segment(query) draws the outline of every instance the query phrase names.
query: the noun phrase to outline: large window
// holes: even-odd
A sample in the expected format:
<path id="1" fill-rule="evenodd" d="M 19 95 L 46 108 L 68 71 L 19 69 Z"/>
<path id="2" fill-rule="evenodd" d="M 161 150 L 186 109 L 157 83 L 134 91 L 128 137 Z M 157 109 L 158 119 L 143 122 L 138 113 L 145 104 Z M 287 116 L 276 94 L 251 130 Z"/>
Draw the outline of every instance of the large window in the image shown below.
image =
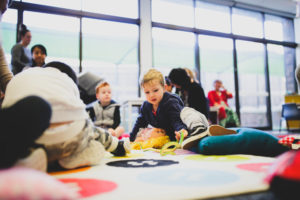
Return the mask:
<path id="1" fill-rule="evenodd" d="M 159 22 L 163 23 L 176 25 L 190 27 L 194 27 L 194 14 L 193 1 L 168 0 L 152 0 L 152 20 L 155 22 Z"/>
<path id="2" fill-rule="evenodd" d="M 234 81 L 233 55 L 233 43 L 232 39 L 221 38 L 209 36 L 204 36 L 200 35 L 199 38 L 200 57 L 201 79 L 201 83 L 205 91 L 206 95 L 209 91 L 214 89 L 213 82 L 217 79 L 221 80 L 226 89 L 235 95 L 234 85 L 235 85 Z M 234 98 L 228 101 L 231 108 L 235 110 L 235 102 Z"/>
<path id="3" fill-rule="evenodd" d="M 280 121 L 281 115 L 282 104 L 284 103 L 284 97 L 286 94 L 286 82 L 284 64 L 284 49 L 282 46 L 274 45 L 268 44 L 270 45 L 267 45 L 268 52 L 269 74 L 270 83 L 271 103 L 272 119 L 273 129 L 278 129 Z"/>
<path id="4" fill-rule="evenodd" d="M 57 61 L 64 62 L 69 65 L 73 68 L 75 72 L 79 72 L 79 19 L 75 18 L 57 15 L 38 13 L 34 12 L 30 12 L 24 11 L 24 23 L 31 32 L 32 34 L 32 39 L 29 48 L 36 44 L 41 44 L 45 46 L 47 50 L 46 62 Z M 53 23 L 47 23 L 51 21 Z"/>
<path id="5" fill-rule="evenodd" d="M 220 32 L 230 33 L 231 29 L 230 20 L 230 8 L 225 6 L 222 6 L 206 3 L 200 1 L 196 1 L 196 11 L 195 15 L 196 27 L 200 29 L 215 31 Z"/>
<path id="6" fill-rule="evenodd" d="M 232 2 L 188 0 L 42 0 L 16 0 L 13 9 L 9 9 L 2 19 L 2 41 L 7 59 L 10 63 L 10 50 L 16 42 L 16 24 L 23 23 L 32 31 L 32 41 L 29 48 L 38 43 L 46 46 L 48 55 L 45 62 L 56 60 L 64 62 L 72 66 L 77 73 L 89 71 L 105 79 L 111 84 L 113 91 L 113 98 L 120 103 L 124 101 L 137 98 L 140 94 L 138 83 L 143 70 L 151 66 L 168 75 L 171 69 L 180 67 L 190 69 L 196 73 L 201 82 L 206 94 L 213 88 L 213 81 L 220 78 L 226 87 L 235 97 L 227 102 L 240 116 L 242 127 L 271 128 L 270 116 L 272 116 L 273 129 L 277 129 L 281 105 L 286 94 L 296 93 L 296 83 L 294 77 L 294 70 L 296 63 L 294 26 L 292 17 L 282 17 L 273 12 L 268 14 L 261 10 L 251 10 L 252 6 L 246 9 L 234 5 L 230 6 Z M 28 3 L 36 4 L 33 12 L 28 11 L 26 7 L 22 6 Z M 46 6 L 56 7 L 64 9 L 51 8 Z M 143 15 L 139 16 L 139 10 Z"/>
<path id="7" fill-rule="evenodd" d="M 168 75 L 169 71 L 173 68 L 181 67 L 183 68 L 185 67 L 193 69 L 195 68 L 195 58 L 194 53 L 195 37 L 193 33 L 178 31 L 167 30 L 165 29 L 153 28 L 153 35 L 154 63 L 154 67 L 161 71 L 163 74 Z"/>
<path id="8" fill-rule="evenodd" d="M 0 42 L 1 42 L 4 49 L 5 54 L 7 62 L 10 63 L 11 59 L 11 49 L 14 44 L 15 46 L 16 40 L 16 28 L 17 16 L 17 12 L 16 10 L 8 9 L 2 17 L 1 28 L 0 33 L 1 31 L 0 37 L 2 37 Z"/>
<path id="9" fill-rule="evenodd" d="M 292 21 L 284 18 L 270 15 L 265 15 L 265 37 L 268 39 L 280 41 L 294 42 L 294 35 L 293 31 L 289 31 L 293 29 L 293 25 Z"/>
<path id="10" fill-rule="evenodd" d="M 138 0 L 82 0 L 82 4 L 83 6 L 82 10 L 97 13 L 126 17 L 133 18 L 138 18 Z"/>
<path id="11" fill-rule="evenodd" d="M 238 72 L 240 108 L 241 125 L 245 127 L 264 127 L 269 125 L 267 119 L 267 108 L 266 101 L 268 93 L 266 91 L 266 84 L 264 64 L 264 48 L 263 44 L 239 40 L 236 42 L 237 52 Z"/>
<path id="12" fill-rule="evenodd" d="M 32 3 L 36 4 L 40 4 L 49 6 L 53 6 L 58 7 L 71 9 L 80 10 L 81 8 L 81 1 L 83 0 L 42 0 L 44 1 L 38 0 L 21 0 L 24 2 Z"/>
<path id="13" fill-rule="evenodd" d="M 83 34 L 83 58 L 82 67 L 83 71 L 89 71 L 103 78 L 112 85 L 113 98 L 121 103 L 120 101 L 136 98 L 138 93 L 138 59 L 137 61 L 138 55 L 137 51 L 138 45 L 138 27 L 134 25 L 90 19 L 83 18 L 82 24 Z"/>
<path id="14" fill-rule="evenodd" d="M 236 34 L 246 36 L 261 38 L 263 37 L 263 32 L 262 15 L 259 13 L 247 11 L 239 9 L 233 8 L 232 13 L 232 30 L 234 34 Z"/>

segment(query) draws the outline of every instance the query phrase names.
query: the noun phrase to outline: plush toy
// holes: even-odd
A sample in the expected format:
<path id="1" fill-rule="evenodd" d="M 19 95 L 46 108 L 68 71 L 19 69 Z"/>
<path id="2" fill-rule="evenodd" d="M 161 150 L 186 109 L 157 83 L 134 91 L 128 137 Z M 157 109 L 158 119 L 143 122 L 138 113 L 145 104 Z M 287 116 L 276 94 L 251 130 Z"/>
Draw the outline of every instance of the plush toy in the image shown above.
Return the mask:
<path id="1" fill-rule="evenodd" d="M 170 140 L 163 129 L 155 128 L 145 128 L 138 132 L 137 137 L 135 141 L 131 143 L 131 147 L 133 150 L 137 150 L 150 148 L 161 149 L 166 143 L 170 142 Z"/>

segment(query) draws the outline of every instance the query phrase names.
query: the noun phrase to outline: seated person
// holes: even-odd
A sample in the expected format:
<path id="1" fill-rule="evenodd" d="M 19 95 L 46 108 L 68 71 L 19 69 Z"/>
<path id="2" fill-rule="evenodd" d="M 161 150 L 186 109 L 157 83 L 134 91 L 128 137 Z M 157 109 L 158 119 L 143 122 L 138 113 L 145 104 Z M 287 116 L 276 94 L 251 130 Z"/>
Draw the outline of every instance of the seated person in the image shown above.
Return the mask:
<path id="1" fill-rule="evenodd" d="M 120 113 L 120 105 L 115 102 L 115 101 L 111 99 L 111 89 L 109 83 L 105 82 L 100 82 L 96 87 L 96 97 L 98 101 L 96 101 L 91 109 L 89 109 L 89 113 L 90 117 L 94 123 L 95 125 L 108 130 L 112 135 L 118 138 L 123 135 L 124 131 L 124 129 L 120 124 L 121 120 Z"/>
<path id="2" fill-rule="evenodd" d="M 48 163 L 57 162 L 62 168 L 70 169 L 90 165 L 95 165 L 99 163 L 105 155 L 105 150 L 115 155 L 120 156 L 124 155 L 130 151 L 130 145 L 128 141 L 120 141 L 102 128 L 95 127 L 89 118 L 88 114 L 85 109 L 85 105 L 80 98 L 77 82 L 77 76 L 70 66 L 60 62 L 51 62 L 42 67 L 38 67 L 30 68 L 19 74 L 15 78 L 11 80 L 7 87 L 6 93 L 2 105 L 4 108 L 9 107 L 19 100 L 27 96 L 34 95 L 41 97 L 50 103 L 52 111 L 52 115 L 50 121 L 50 125 L 35 142 L 43 146 L 47 154 Z"/>
<path id="3" fill-rule="evenodd" d="M 234 96 L 228 91 L 227 91 L 220 80 L 215 80 L 214 83 L 214 87 L 215 89 L 208 92 L 208 96 L 209 104 L 210 107 L 217 107 L 218 109 L 218 114 L 219 124 L 224 127 L 236 127 L 240 126 L 240 123 L 237 115 L 229 106 L 227 102 L 227 99 L 231 98 Z"/>

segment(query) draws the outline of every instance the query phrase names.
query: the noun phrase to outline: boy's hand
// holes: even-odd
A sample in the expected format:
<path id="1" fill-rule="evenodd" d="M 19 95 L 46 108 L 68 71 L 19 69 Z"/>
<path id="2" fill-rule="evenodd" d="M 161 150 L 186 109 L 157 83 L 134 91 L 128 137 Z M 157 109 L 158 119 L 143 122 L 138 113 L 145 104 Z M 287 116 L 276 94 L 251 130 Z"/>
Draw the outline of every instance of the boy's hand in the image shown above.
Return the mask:
<path id="1" fill-rule="evenodd" d="M 179 141 L 181 136 L 181 132 L 183 132 L 184 136 L 184 139 L 188 134 L 187 130 L 183 129 L 179 130 L 181 131 L 175 131 L 176 139 L 178 141 Z"/>

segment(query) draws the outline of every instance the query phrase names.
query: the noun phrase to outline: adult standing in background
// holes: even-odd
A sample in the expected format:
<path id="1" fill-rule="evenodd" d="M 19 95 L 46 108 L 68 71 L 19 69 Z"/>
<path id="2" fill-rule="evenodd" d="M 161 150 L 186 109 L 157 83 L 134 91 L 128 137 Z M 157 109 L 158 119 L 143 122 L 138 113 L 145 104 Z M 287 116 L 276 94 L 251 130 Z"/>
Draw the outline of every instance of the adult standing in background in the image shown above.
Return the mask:
<path id="1" fill-rule="evenodd" d="M 30 49 L 27 48 L 31 41 L 31 37 L 32 37 L 31 33 L 24 24 L 22 24 L 20 29 L 19 33 L 21 37 L 21 41 L 13 46 L 12 50 L 11 51 L 11 59 L 12 71 L 14 75 L 15 75 L 23 70 L 24 67 L 31 67 L 32 63 L 32 58 Z"/>
<path id="2" fill-rule="evenodd" d="M 208 118 L 208 114 L 209 110 L 208 102 L 201 84 L 194 81 L 192 82 L 185 69 L 181 68 L 175 68 L 173 69 L 172 69 L 168 76 L 174 86 L 181 91 L 181 97 L 183 101 L 185 106 L 193 108 L 196 110 L 200 112 Z"/>
<path id="3" fill-rule="evenodd" d="M 7 84 L 11 80 L 13 76 L 10 70 L 9 69 L 5 56 L 4 51 L 2 45 L 2 41 L 0 37 L 0 98 L 1 100 L 5 92 Z M 1 22 L 2 16 L 7 9 L 9 1 L 10 2 L 12 1 L 4 0 L 0 0 L 0 20 Z"/>

